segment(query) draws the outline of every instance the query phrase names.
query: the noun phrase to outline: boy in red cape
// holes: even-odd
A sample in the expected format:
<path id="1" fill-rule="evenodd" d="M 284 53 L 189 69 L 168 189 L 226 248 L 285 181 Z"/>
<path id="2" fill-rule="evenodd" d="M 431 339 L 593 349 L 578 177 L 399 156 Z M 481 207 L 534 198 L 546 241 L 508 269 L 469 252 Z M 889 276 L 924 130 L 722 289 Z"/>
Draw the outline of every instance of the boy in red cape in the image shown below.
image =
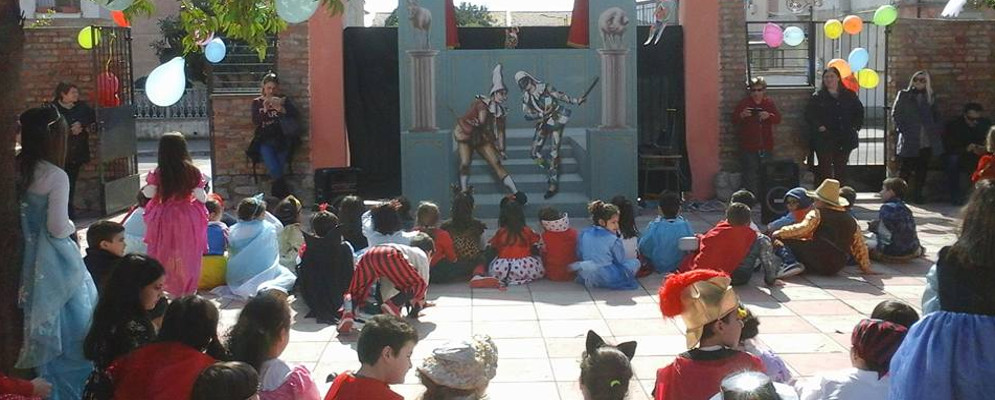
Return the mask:
<path id="1" fill-rule="evenodd" d="M 688 272 L 669 275 L 659 292 L 661 312 L 670 319 L 680 314 L 686 327 L 687 352 L 678 355 L 672 363 L 657 371 L 657 379 L 653 393 L 655 400 L 707 400 L 720 390 L 721 380 L 731 373 L 746 370 L 765 372 L 762 361 L 755 356 L 734 349 L 738 343 L 743 326 L 742 319 L 746 312 L 740 308 L 738 298 L 731 286 L 729 276 L 725 273 L 709 269 L 701 269 Z"/>

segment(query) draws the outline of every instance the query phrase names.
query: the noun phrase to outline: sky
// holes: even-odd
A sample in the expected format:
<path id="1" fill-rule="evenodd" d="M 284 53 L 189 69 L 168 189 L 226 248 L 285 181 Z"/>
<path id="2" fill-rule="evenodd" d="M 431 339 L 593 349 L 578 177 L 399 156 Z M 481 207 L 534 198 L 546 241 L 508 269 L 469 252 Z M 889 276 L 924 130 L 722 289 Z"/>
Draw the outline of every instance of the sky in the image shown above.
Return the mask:
<path id="1" fill-rule="evenodd" d="M 457 6 L 462 2 L 466 2 L 477 5 L 487 6 L 489 10 L 496 11 L 562 11 L 571 10 L 573 6 L 574 0 L 455 0 L 454 2 Z M 366 12 L 391 12 L 402 0 L 366 0 L 365 5 Z"/>

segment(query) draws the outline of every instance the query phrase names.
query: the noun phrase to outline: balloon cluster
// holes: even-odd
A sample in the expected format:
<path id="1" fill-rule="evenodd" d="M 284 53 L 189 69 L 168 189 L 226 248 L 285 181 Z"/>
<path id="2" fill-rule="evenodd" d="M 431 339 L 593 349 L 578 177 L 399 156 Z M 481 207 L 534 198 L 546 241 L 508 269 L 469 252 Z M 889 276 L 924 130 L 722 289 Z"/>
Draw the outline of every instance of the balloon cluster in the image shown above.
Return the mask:
<path id="1" fill-rule="evenodd" d="M 782 30 L 779 25 L 772 23 L 767 23 L 764 28 L 762 34 L 764 42 L 771 48 L 777 48 L 784 44 L 791 46 L 798 46 L 804 41 L 806 36 L 803 30 L 796 26 L 790 26 Z"/>
<path id="2" fill-rule="evenodd" d="M 853 48 L 846 60 L 839 58 L 829 61 L 825 67 L 835 67 L 839 72 L 844 86 L 852 91 L 856 91 L 860 88 L 868 89 L 877 87 L 881 79 L 875 70 L 867 68 L 870 60 L 870 55 L 866 48 Z M 823 28 L 826 37 L 834 40 L 840 38 L 844 32 L 851 35 L 856 35 L 862 31 L 864 22 L 859 16 L 849 15 L 842 20 L 832 19 L 826 21 Z M 879 26 L 887 26 L 893 24 L 897 19 L 899 13 L 893 5 L 883 5 L 875 11 L 872 22 Z"/>

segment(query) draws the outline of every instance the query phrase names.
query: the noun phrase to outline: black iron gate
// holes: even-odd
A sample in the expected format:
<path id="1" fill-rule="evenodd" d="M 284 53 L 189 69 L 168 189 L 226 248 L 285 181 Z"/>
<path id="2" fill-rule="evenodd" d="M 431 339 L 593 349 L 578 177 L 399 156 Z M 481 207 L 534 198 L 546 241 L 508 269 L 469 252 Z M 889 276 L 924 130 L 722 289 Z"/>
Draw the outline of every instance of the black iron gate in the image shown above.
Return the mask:
<path id="1" fill-rule="evenodd" d="M 140 186 L 140 178 L 137 161 L 136 129 L 133 104 L 134 100 L 131 41 L 131 32 L 129 28 L 106 27 L 93 27 L 92 70 L 97 87 L 95 106 L 97 122 L 97 140 L 96 163 L 103 216 L 125 209 L 133 204 L 135 196 Z"/>

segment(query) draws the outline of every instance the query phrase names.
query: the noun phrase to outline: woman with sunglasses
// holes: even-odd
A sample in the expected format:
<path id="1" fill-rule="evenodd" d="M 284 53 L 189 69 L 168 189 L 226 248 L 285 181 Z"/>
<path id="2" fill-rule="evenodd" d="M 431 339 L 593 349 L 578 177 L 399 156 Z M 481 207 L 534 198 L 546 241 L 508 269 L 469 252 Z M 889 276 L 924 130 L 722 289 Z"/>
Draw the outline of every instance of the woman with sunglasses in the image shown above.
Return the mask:
<path id="1" fill-rule="evenodd" d="M 68 144 L 64 169 L 69 176 L 69 212 L 70 218 L 75 218 L 74 196 L 79 172 L 83 165 L 90 162 L 89 134 L 95 130 L 95 111 L 85 103 L 79 100 L 80 96 L 79 89 L 75 84 L 64 82 L 59 82 L 54 91 L 52 103 L 64 117 L 69 128 Z"/>
<path id="2" fill-rule="evenodd" d="M 76 230 L 68 215 L 69 178 L 62 168 L 66 160 L 66 141 L 69 128 L 63 116 L 53 105 L 24 111 L 20 116 L 22 148 L 16 159 L 18 172 L 16 186 L 21 212 L 21 227 L 24 239 L 19 304 L 24 314 L 23 342 L 15 367 L 22 369 L 34 369 L 35 374 L 52 383 L 51 399 L 81 399 L 85 379 L 93 368 L 92 363 L 84 358 L 82 346 L 97 300 L 96 288 L 84 264 L 78 245 L 70 237 Z"/>
<path id="3" fill-rule="evenodd" d="M 926 178 L 928 164 L 933 155 L 939 156 L 944 151 L 940 134 L 942 124 L 931 82 L 931 76 L 924 70 L 914 73 L 907 88 L 898 92 L 892 111 L 898 138 L 897 142 L 896 153 L 900 166 L 899 176 L 911 185 L 912 190 L 908 200 L 913 203 L 923 202 L 922 193 Z"/>
<path id="4" fill-rule="evenodd" d="M 759 193 L 759 174 L 762 160 L 772 152 L 773 146 L 773 125 L 781 123 L 781 116 L 772 100 L 766 96 L 767 83 L 763 77 L 753 77 L 748 83 L 749 95 L 740 101 L 733 113 L 733 122 L 738 128 L 740 142 L 742 170 L 744 181 L 744 187 L 754 193 Z"/>
<path id="5" fill-rule="evenodd" d="M 858 147 L 858 131 L 862 128 L 864 113 L 863 106 L 856 94 L 843 85 L 840 73 L 835 67 L 829 67 L 823 71 L 821 88 L 814 94 L 806 108 L 805 117 L 810 129 L 810 149 L 815 152 L 818 159 L 818 165 L 815 170 L 816 176 L 815 182 L 821 182 L 826 179 L 836 179 L 845 185 L 846 168 L 850 153 Z"/>

